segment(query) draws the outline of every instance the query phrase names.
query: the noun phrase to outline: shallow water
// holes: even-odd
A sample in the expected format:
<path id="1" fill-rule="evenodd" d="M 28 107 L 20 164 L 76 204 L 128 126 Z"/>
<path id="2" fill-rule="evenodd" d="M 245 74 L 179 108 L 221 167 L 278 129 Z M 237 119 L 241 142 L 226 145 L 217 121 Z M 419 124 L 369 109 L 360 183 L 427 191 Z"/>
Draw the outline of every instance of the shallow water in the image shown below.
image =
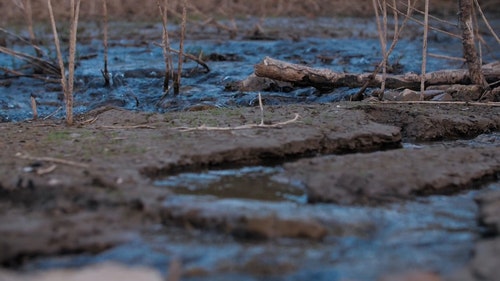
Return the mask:
<path id="1" fill-rule="evenodd" d="M 430 196 L 415 201 L 391 204 L 383 207 L 350 207 L 327 204 L 304 205 L 295 201 L 256 201 L 235 196 L 231 199 L 220 199 L 213 202 L 215 208 L 225 207 L 228 212 L 241 208 L 248 210 L 270 208 L 279 216 L 308 217 L 336 223 L 337 230 L 320 241 L 296 239 L 279 239 L 259 241 L 241 240 L 220 233 L 193 229 L 188 231 L 169 226 L 159 226 L 150 230 L 135 241 L 95 255 L 80 255 L 38 259 L 25 264 L 24 270 L 80 266 L 112 260 L 135 266 L 142 265 L 154 267 L 165 274 L 169 263 L 173 258 L 180 260 L 186 273 L 184 280 L 201 280 L 208 277 L 220 280 L 259 280 L 263 278 L 269 280 L 375 280 L 382 275 L 410 269 L 418 269 L 446 274 L 459 268 L 468 261 L 475 240 L 481 231 L 476 222 L 477 206 L 473 199 L 480 191 L 469 191 L 452 196 Z M 197 204 L 190 195 L 179 195 L 167 200 Z M 236 170 L 215 173 L 229 178 L 232 172 L 237 178 L 243 172 Z M 500 183 L 489 184 L 485 189 L 500 189 Z M 197 196 L 200 203 L 203 197 Z"/>
<path id="2" fill-rule="evenodd" d="M 163 82 L 164 62 L 161 48 L 155 45 L 161 33 L 160 25 L 138 27 L 133 34 L 133 26 L 123 27 L 124 38 L 109 40 L 109 69 L 113 78 L 111 87 L 105 87 L 101 72 L 103 62 L 102 45 L 97 34 L 87 35 L 86 40 L 81 40 L 78 50 L 79 59 L 76 71 L 75 90 L 75 114 L 83 113 L 103 105 L 111 105 L 134 110 L 157 112 L 187 110 L 196 106 L 225 107 L 256 106 L 256 93 L 226 90 L 228 86 L 252 74 L 254 65 L 267 56 L 295 63 L 306 64 L 310 66 L 328 68 L 335 71 L 356 73 L 371 72 L 380 59 L 379 43 L 373 25 L 365 19 L 323 19 L 314 20 L 288 19 L 268 19 L 264 27 L 271 31 L 277 30 L 273 40 L 251 40 L 244 35 L 232 40 L 209 28 L 192 32 L 185 44 L 186 52 L 204 57 L 211 70 L 208 74 L 194 62 L 188 61 L 184 64 L 183 78 L 179 96 L 170 96 L 161 100 Z M 5 73 L 0 82 L 0 121 L 18 121 L 32 118 L 30 95 L 36 96 L 39 118 L 44 118 L 53 114 L 57 118 L 63 118 L 63 99 L 58 81 L 50 83 L 25 77 L 14 78 Z M 339 88 L 326 93 L 320 93 L 315 88 L 287 89 L 276 88 L 263 93 L 264 104 L 310 103 L 339 101 L 355 93 L 356 89 Z M 410 24 L 391 56 L 390 63 L 394 65 L 396 73 L 420 72 L 421 45 L 418 26 Z M 446 37 L 440 34 L 430 36 L 429 53 L 451 56 L 461 56 L 461 40 Z M 427 71 L 461 68 L 461 62 L 428 58 Z M 11 57 L 0 54 L 0 65 L 10 68 L 20 68 L 24 64 Z M 498 59 L 499 53 L 485 50 L 483 60 Z M 14 42 L 13 49 L 30 53 L 30 49 Z M 42 46 L 48 53 L 52 53 L 49 47 Z M 178 42 L 173 40 L 172 45 L 177 46 Z M 290 25 L 290 30 L 282 27 Z M 485 40 L 492 40 L 486 35 Z"/>
<path id="3" fill-rule="evenodd" d="M 245 167 L 240 169 L 218 170 L 209 170 L 204 172 L 194 173 L 184 173 L 157 180 L 153 183 L 157 186 L 161 186 L 168 187 L 177 194 L 196 195 L 212 195 L 218 198 L 240 198 L 270 201 L 280 201 L 287 200 L 299 203 L 307 203 L 307 197 L 300 183 L 292 183 L 283 177 L 278 177 L 283 168 L 275 167 L 253 166 L 255 167 Z"/>

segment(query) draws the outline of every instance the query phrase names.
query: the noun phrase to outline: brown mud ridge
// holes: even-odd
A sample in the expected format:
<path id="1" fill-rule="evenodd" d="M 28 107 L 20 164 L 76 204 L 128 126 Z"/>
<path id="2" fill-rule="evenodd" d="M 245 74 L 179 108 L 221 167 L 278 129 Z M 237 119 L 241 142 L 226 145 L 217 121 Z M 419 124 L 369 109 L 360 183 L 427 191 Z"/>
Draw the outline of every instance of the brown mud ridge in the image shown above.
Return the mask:
<path id="1" fill-rule="evenodd" d="M 463 104 L 418 104 L 334 103 L 325 105 L 295 105 L 264 108 L 264 125 L 260 124 L 260 108 L 218 109 L 196 112 L 172 113 L 138 113 L 115 108 L 101 108 L 79 117 L 79 125 L 71 127 L 52 121 L 41 121 L 0 124 L 0 264 L 7 268 L 0 272 L 0 280 L 50 280 L 51 274 L 15 273 L 7 270 L 17 269 L 35 259 L 76 254 L 97 254 L 143 236 L 158 225 L 165 229 L 178 228 L 182 232 L 205 231 L 253 241 L 275 241 L 279 239 L 296 239 L 320 245 L 343 233 L 365 234 L 381 227 L 372 223 L 361 226 L 309 210 L 320 202 L 345 206 L 382 206 L 395 202 L 408 202 L 436 194 L 456 194 L 461 191 L 483 187 L 484 183 L 497 181 L 500 170 L 499 138 L 495 135 L 481 135 L 500 131 L 500 108 L 495 106 Z M 308 200 L 303 204 L 286 202 L 269 204 L 264 201 L 240 201 L 202 196 L 177 196 L 174 190 L 153 184 L 156 180 L 183 172 L 194 172 L 208 168 L 240 167 L 244 165 L 263 165 L 281 163 L 280 178 L 289 183 L 298 182 Z M 377 276 L 385 280 L 496 280 L 500 245 L 500 192 L 486 191 L 478 195 L 479 215 L 478 222 L 486 230 L 475 245 L 472 257 L 462 266 L 445 276 L 433 273 L 432 268 L 420 268 L 415 272 L 407 273 L 401 268 L 382 272 Z M 300 268 L 300 264 L 277 264 L 264 268 L 254 260 L 235 270 L 250 277 L 289 273 Z M 420 148 L 402 149 L 402 144 L 476 138 L 485 145 L 459 147 L 438 145 Z M 182 280 L 193 280 L 216 273 L 203 270 L 181 268 Z M 146 270 L 144 280 L 160 280 L 159 275 Z M 229 271 L 218 266 L 212 270 Z M 114 272 L 101 266 L 100 270 Z"/>

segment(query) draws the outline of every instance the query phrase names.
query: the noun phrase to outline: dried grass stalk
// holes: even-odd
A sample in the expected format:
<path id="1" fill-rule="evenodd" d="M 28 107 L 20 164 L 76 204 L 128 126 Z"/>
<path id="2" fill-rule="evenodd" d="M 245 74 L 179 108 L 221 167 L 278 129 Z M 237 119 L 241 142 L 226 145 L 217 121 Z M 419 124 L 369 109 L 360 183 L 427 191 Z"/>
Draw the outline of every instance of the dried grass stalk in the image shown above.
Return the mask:
<path id="1" fill-rule="evenodd" d="M 36 69 L 42 73 L 46 74 L 59 76 L 61 73 L 60 68 L 48 61 L 40 58 L 23 53 L 15 51 L 11 49 L 4 47 L 0 47 L 0 52 L 24 61 L 32 65 L 34 69 Z M 46 77 L 42 77 L 42 79 L 46 79 Z M 22 75 L 21 73 L 17 75 Z M 11 71 L 14 72 L 16 71 Z"/>
<path id="2" fill-rule="evenodd" d="M 47 0 L 48 5 L 48 9 L 51 23 L 52 31 L 53 31 L 54 43 L 56 50 L 57 58 L 59 66 L 60 73 L 61 79 L 61 85 L 64 92 L 65 94 L 67 88 L 66 84 L 65 73 L 65 68 L 61 50 L 59 38 L 53 11 L 51 0 Z"/>
<path id="3" fill-rule="evenodd" d="M 68 125 L 73 125 L 73 100 L 74 78 L 75 62 L 76 50 L 77 32 L 80 6 L 81 0 L 71 0 L 71 22 L 70 33 L 69 50 L 68 73 L 68 90 L 65 94 L 66 98 L 66 120 Z"/>
<path id="4" fill-rule="evenodd" d="M 174 92 L 175 94 L 179 94 L 180 90 L 181 82 L 182 71 L 184 47 L 185 35 L 186 31 L 187 13 L 187 0 L 182 0 L 182 12 L 181 33 L 180 43 L 179 45 L 178 64 L 177 75 L 176 80 L 174 84 Z"/>
<path id="5" fill-rule="evenodd" d="M 103 37 L 104 59 L 104 68 L 101 72 L 105 81 L 105 85 L 106 87 L 110 85 L 110 74 L 108 70 L 108 15 L 107 4 L 107 0 L 102 0 L 102 11 L 103 15 L 102 19 L 104 21 L 102 22 L 103 28 Z"/>
<path id="6" fill-rule="evenodd" d="M 377 66 L 371 75 L 369 80 L 361 87 L 359 91 L 350 98 L 351 101 L 362 100 L 364 92 L 365 92 L 371 82 L 383 67 L 384 63 L 392 52 L 397 44 L 399 40 L 400 35 L 407 23 L 411 18 L 413 12 L 413 8 L 418 0 L 413 0 L 412 4 L 410 1 L 412 0 L 408 0 L 407 13 L 406 11 L 405 17 L 401 25 L 397 30 L 394 36 L 394 38 L 383 59 Z M 396 12 L 400 13 L 399 11 Z"/>
<path id="7" fill-rule="evenodd" d="M 427 61 L 427 53 L 429 21 L 429 0 L 425 0 L 424 21 L 423 39 L 422 52 L 421 78 L 420 89 L 421 93 L 420 96 L 420 100 L 424 100 L 425 82 L 426 69 Z"/>
<path id="8" fill-rule="evenodd" d="M 170 45 L 168 32 L 167 28 L 168 22 L 168 0 L 164 0 L 161 2 L 157 0 L 157 5 L 161 16 L 163 29 L 162 34 L 162 46 L 163 54 L 165 62 L 165 74 L 163 86 L 163 93 L 164 91 L 163 97 L 167 94 L 170 89 L 169 85 L 170 79 L 173 75 L 172 56 L 170 52 Z"/>
<path id="9" fill-rule="evenodd" d="M 37 120 L 38 118 L 37 105 L 35 97 L 32 95 L 30 96 L 32 112 L 33 116 L 33 120 Z"/>
<path id="10" fill-rule="evenodd" d="M 73 124 L 73 98 L 74 76 L 76 49 L 76 45 L 78 22 L 80 7 L 80 0 L 71 0 L 70 3 L 71 14 L 69 46 L 68 69 L 68 77 L 66 78 L 66 72 L 63 60 L 60 43 L 52 6 L 51 0 L 48 0 L 48 7 L 52 29 L 53 31 L 54 39 L 59 65 L 61 72 L 61 85 L 63 89 L 65 99 L 66 115 L 66 122 L 69 126 Z"/>
<path id="11" fill-rule="evenodd" d="M 41 49 L 37 47 L 36 41 L 36 37 L 34 32 L 33 23 L 33 18 L 31 0 L 24 0 L 24 7 L 23 7 L 25 18 L 28 28 L 28 30 L 30 38 L 30 42 L 34 49 L 37 57 L 40 58 L 43 56 Z"/>
<path id="12" fill-rule="evenodd" d="M 488 29 L 492 35 L 496 40 L 499 45 L 500 43 L 500 39 L 491 26 L 489 22 L 483 12 L 478 1 L 479 0 L 474 0 L 474 2 L 482 18 Z"/>
<path id="13" fill-rule="evenodd" d="M 456 34 L 440 29 L 430 25 L 428 27 L 429 29 L 449 36 L 454 38 L 461 39 L 460 35 Z M 426 24 L 424 22 L 419 20 L 414 17 L 411 17 L 408 19 L 423 26 Z M 406 6 L 408 11 L 409 8 L 413 11 L 416 11 L 420 13 L 424 14 L 424 12 L 414 8 L 415 7 L 408 4 L 403 5 Z M 403 12 L 399 11 L 395 5 L 388 5 L 388 6 L 399 14 L 404 16 L 405 15 Z M 455 24 L 441 20 L 438 20 L 438 21 L 455 26 Z M 429 18 L 437 19 L 438 18 L 434 17 L 429 16 Z"/>
<path id="14" fill-rule="evenodd" d="M 383 78 L 381 86 L 381 93 L 383 93 L 385 89 L 385 83 L 387 71 L 387 61 L 388 57 L 386 56 L 387 48 L 387 12 L 385 0 L 384 0 L 382 4 L 377 0 L 372 0 L 374 10 L 376 17 L 376 22 L 379 39 L 381 47 L 382 55 L 383 58 L 382 63 L 382 70 Z M 383 23 L 381 23 L 380 18 L 379 10 L 382 10 L 383 18 Z"/>

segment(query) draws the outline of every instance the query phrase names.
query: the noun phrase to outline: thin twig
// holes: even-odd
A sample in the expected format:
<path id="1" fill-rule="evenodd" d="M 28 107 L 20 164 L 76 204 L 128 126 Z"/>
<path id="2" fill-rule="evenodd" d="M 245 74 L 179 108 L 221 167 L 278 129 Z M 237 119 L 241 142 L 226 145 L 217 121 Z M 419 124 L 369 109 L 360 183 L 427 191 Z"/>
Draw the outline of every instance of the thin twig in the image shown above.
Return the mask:
<path id="1" fill-rule="evenodd" d="M 202 126 L 192 128 L 190 127 L 178 127 L 174 129 L 176 129 L 183 132 L 194 131 L 202 131 L 200 130 L 209 131 L 225 131 L 238 130 L 258 128 L 279 128 L 282 126 L 296 122 L 300 117 L 299 113 L 295 113 L 295 117 L 292 119 L 286 121 L 280 122 L 273 124 L 249 124 L 233 127 L 214 127 L 202 125 Z"/>
<path id="2" fill-rule="evenodd" d="M 61 75 L 59 68 L 50 62 L 41 58 L 40 58 L 23 53 L 15 51 L 11 49 L 4 47 L 0 46 L 0 53 L 3 53 L 22 60 L 32 65 L 36 68 L 38 68 L 42 70 L 46 73 L 52 75 L 57 75 L 57 76 Z"/>
<path id="3" fill-rule="evenodd" d="M 493 29 L 489 23 L 489 22 L 483 12 L 481 8 L 479 2 L 478 4 L 478 0 L 474 0 L 476 6 L 479 12 L 483 19 L 483 20 L 491 34 L 493 34 L 492 35 L 500 45 L 500 39 Z"/>
<path id="4" fill-rule="evenodd" d="M 11 32 L 10 31 L 5 29 L 1 27 L 0 26 L 0 31 L 1 31 L 10 36 L 11 36 L 24 43 L 29 45 L 33 44 L 31 42 L 16 34 Z M 33 47 L 39 51 L 42 51 L 39 47 L 34 45 Z"/>
<path id="5" fill-rule="evenodd" d="M 50 18 L 52 30 L 53 31 L 54 41 L 55 46 L 59 65 L 59 69 L 61 78 L 60 82 L 64 92 L 66 92 L 67 85 L 66 87 L 65 69 L 60 45 L 60 43 L 58 33 L 55 20 L 51 2 L 51 0 L 48 0 L 47 3 L 48 3 L 48 7 Z"/>
<path id="6" fill-rule="evenodd" d="M 422 54 L 421 75 L 420 92 L 421 92 L 420 96 L 420 100 L 424 100 L 425 83 L 426 81 L 425 77 L 426 73 L 427 57 L 428 41 L 428 37 L 429 21 L 428 23 L 429 15 L 429 0 L 425 0 L 424 23 L 423 37 Z"/>
<path id="7" fill-rule="evenodd" d="M 183 62 L 184 44 L 186 31 L 187 11 L 187 0 L 182 0 L 182 11 L 181 32 L 181 36 L 179 45 L 178 62 L 177 76 L 174 85 L 174 92 L 176 95 L 179 94 L 181 85 L 182 70 Z"/>
<path id="8" fill-rule="evenodd" d="M 170 89 L 169 83 L 171 77 L 173 80 L 173 74 L 172 57 L 170 51 L 169 52 L 170 46 L 169 37 L 167 28 L 168 22 L 168 0 L 164 0 L 161 2 L 157 0 L 157 5 L 161 16 L 162 22 L 162 47 L 165 64 L 165 75 L 164 79 L 163 88 L 164 95 L 168 94 L 168 90 Z"/>
<path id="9" fill-rule="evenodd" d="M 110 84 L 110 74 L 108 70 L 108 17 L 107 4 L 107 0 L 102 0 L 103 18 L 103 45 L 104 51 L 103 49 L 104 55 L 104 68 L 101 72 L 105 81 L 105 86 L 109 86 Z"/>
<path id="10" fill-rule="evenodd" d="M 30 97 L 31 102 L 31 106 L 33 115 L 33 120 L 37 120 L 38 117 L 37 104 L 35 97 L 32 94 Z"/>
<path id="11" fill-rule="evenodd" d="M 456 27 L 457 25 L 456 23 L 441 19 L 441 18 L 435 16 L 429 15 L 429 19 L 431 19 L 441 23 L 449 25 L 454 26 Z M 422 15 L 425 15 L 425 11 L 422 11 L 414 7 L 411 7 L 413 10 Z M 407 4 L 402 1 L 399 1 L 399 3 L 406 7 L 408 7 Z M 395 7 L 396 7 L 395 3 L 394 6 Z"/>
<path id="12" fill-rule="evenodd" d="M 205 69 L 207 73 L 210 72 L 210 68 L 204 61 L 197 57 L 189 53 L 183 52 L 183 57 L 191 60 L 199 64 L 200 65 Z M 167 49 L 171 52 L 178 54 L 180 53 L 180 51 L 172 48 Z M 155 42 L 153 44 L 161 47 L 162 45 Z"/>
<path id="13" fill-rule="evenodd" d="M 100 128 L 109 129 L 156 129 L 156 127 L 149 125 L 131 125 L 129 126 L 100 126 Z"/>
<path id="14" fill-rule="evenodd" d="M 83 168 L 87 168 L 90 166 L 89 165 L 78 162 L 57 158 L 49 157 L 34 157 L 27 154 L 25 154 L 18 152 L 15 156 L 19 158 L 32 161 L 49 162 L 61 164 L 78 167 Z"/>
<path id="15" fill-rule="evenodd" d="M 413 9 L 408 8 L 404 19 L 400 27 L 397 31 L 398 31 L 398 33 L 394 35 L 394 38 L 391 44 L 391 45 L 385 55 L 384 59 L 380 62 L 372 73 L 370 80 L 369 78 L 358 91 L 358 92 L 351 97 L 351 100 L 361 100 L 363 96 L 363 94 L 368 87 L 370 83 L 379 72 L 381 69 L 383 65 L 384 61 L 386 61 L 388 57 L 392 52 L 397 44 L 398 41 L 401 33 L 409 19 L 411 18 L 412 10 Z M 414 6 L 417 0 L 413 0 L 413 3 L 408 5 L 409 6 Z M 412 0 L 408 0 L 409 3 Z"/>
<path id="16" fill-rule="evenodd" d="M 45 120 L 46 120 L 52 117 L 53 116 L 62 109 L 62 107 L 58 107 L 58 108 L 47 116 L 42 119 Z"/>
<path id="17" fill-rule="evenodd" d="M 235 37 L 238 31 L 237 25 L 236 24 L 234 20 L 231 21 L 232 25 L 232 27 L 222 24 L 212 17 L 207 18 L 207 14 L 201 11 L 194 5 L 190 3 L 188 3 L 188 7 L 193 14 L 197 16 L 199 16 L 207 19 L 201 22 L 199 21 L 190 21 L 197 25 L 201 26 L 205 26 L 209 24 L 210 24 L 214 25 L 217 29 L 224 30 L 229 32 L 231 38 Z M 219 9 L 222 13 L 228 17 L 232 17 L 234 16 L 223 11 L 223 7 L 228 6 L 226 5 L 221 5 L 220 4 Z M 181 19 L 181 15 L 180 14 L 174 11 L 171 13 Z M 230 3 L 233 4 L 233 2 Z"/>
<path id="18" fill-rule="evenodd" d="M 461 39 L 461 37 L 460 35 L 449 32 L 446 31 L 438 28 L 432 27 L 434 26 L 429 26 L 429 29 L 442 33 L 455 38 Z M 414 22 L 419 24 L 423 26 L 425 25 L 425 23 L 413 17 L 410 17 L 409 19 Z M 402 15 L 404 15 L 404 13 L 392 5 L 388 4 L 388 7 L 395 10 L 397 12 Z M 409 5 L 406 7 L 410 7 Z M 412 8 L 411 10 L 413 10 Z"/>
<path id="19" fill-rule="evenodd" d="M 431 57 L 443 59 L 458 61 L 465 62 L 465 59 L 461 57 L 455 57 L 443 55 L 431 53 L 428 53 L 428 56 Z"/>
<path id="20" fill-rule="evenodd" d="M 258 96 L 259 105 L 261 114 L 261 120 L 260 125 L 264 125 L 264 111 L 261 95 L 261 93 L 259 93 Z"/>

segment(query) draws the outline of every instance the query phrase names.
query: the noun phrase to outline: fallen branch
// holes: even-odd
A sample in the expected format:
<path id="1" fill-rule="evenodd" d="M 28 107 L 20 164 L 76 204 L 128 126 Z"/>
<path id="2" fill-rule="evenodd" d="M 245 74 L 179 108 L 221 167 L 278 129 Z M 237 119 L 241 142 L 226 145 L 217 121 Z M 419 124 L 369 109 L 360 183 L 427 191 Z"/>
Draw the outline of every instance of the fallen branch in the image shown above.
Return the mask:
<path id="1" fill-rule="evenodd" d="M 32 161 L 49 162 L 61 164 L 78 167 L 83 168 L 87 168 L 90 166 L 89 165 L 81 163 L 63 159 L 50 157 L 34 157 L 27 154 L 25 154 L 18 152 L 15 156 L 19 158 Z"/>
<path id="2" fill-rule="evenodd" d="M 328 69 L 313 68 L 302 65 L 290 63 L 267 57 L 263 61 L 254 66 L 254 71 L 257 76 L 281 81 L 290 82 L 297 86 L 311 86 L 323 90 L 330 90 L 339 87 L 346 87 L 355 88 L 362 87 L 366 82 L 371 87 L 380 87 L 383 80 L 383 76 L 379 74 L 375 75 L 372 80 L 372 73 L 364 73 L 360 74 L 335 72 Z M 471 82 L 467 69 L 458 69 L 456 70 L 443 70 L 426 73 L 425 78 L 426 82 L 426 86 L 435 85 L 464 84 L 470 84 Z M 386 88 L 406 88 L 416 90 L 420 88 L 421 76 L 413 72 L 401 75 L 387 75 L 386 80 Z M 500 80 L 500 60 L 492 63 L 484 65 L 482 71 L 486 79 L 490 84 Z"/>

